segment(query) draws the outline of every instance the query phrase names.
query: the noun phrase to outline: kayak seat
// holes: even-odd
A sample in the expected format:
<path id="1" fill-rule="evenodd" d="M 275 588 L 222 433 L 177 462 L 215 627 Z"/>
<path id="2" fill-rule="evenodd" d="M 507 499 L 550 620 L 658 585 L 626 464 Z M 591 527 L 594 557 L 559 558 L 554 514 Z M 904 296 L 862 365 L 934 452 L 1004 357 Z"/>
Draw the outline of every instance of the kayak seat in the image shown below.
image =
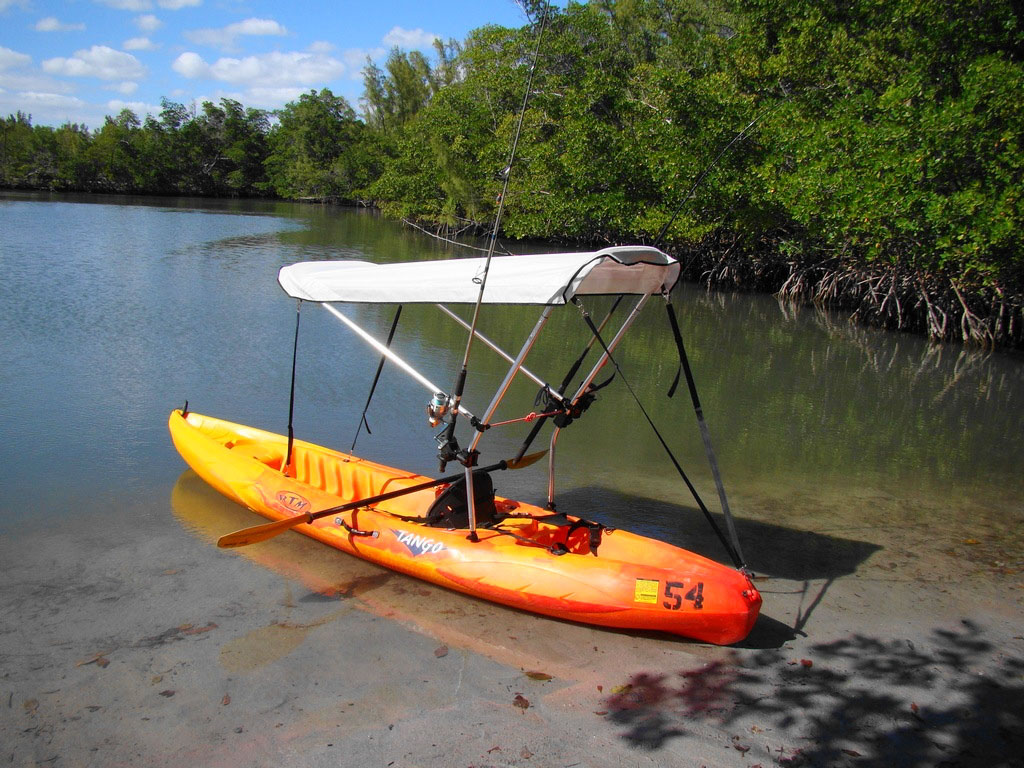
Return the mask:
<path id="1" fill-rule="evenodd" d="M 423 520 L 429 527 L 456 528 L 469 528 L 469 514 L 464 476 L 443 488 L 429 508 Z M 490 475 L 482 470 L 475 470 L 473 474 L 474 505 L 477 527 L 485 527 L 492 524 L 500 518 L 495 506 L 493 485 Z"/>

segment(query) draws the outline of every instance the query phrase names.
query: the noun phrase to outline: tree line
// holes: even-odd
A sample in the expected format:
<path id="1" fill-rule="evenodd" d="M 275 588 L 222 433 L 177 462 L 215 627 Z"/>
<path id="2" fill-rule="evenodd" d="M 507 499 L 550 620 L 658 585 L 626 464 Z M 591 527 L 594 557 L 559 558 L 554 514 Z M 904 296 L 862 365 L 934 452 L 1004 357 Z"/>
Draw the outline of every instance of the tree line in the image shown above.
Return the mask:
<path id="1" fill-rule="evenodd" d="M 688 277 L 714 284 L 778 292 L 783 298 L 848 309 L 862 322 L 988 345 L 1024 346 L 1024 255 L 1021 251 L 1024 114 L 1024 20 L 1014 0 L 593 0 L 561 10 L 528 0 L 532 21 L 520 28 L 482 27 L 460 42 L 438 43 L 433 57 L 393 49 L 382 68 L 367 62 L 360 111 L 326 89 L 310 92 L 272 114 L 226 98 L 193 111 L 169 101 L 143 121 L 126 109 L 94 132 L 75 125 L 33 126 L 27 114 L 11 115 L 0 123 L 0 184 L 10 187 L 173 194 L 255 195 L 367 204 L 448 235 L 486 231 L 493 217 L 538 35 L 544 30 L 502 226 L 505 236 L 588 243 L 653 241 L 682 258 Z"/>

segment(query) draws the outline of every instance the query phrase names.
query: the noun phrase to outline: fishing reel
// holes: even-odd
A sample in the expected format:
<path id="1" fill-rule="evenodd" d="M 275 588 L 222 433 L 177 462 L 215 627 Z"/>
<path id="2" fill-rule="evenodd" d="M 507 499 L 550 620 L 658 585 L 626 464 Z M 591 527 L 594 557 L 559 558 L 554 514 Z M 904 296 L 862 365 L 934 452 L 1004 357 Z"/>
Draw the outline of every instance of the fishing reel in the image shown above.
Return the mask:
<path id="1" fill-rule="evenodd" d="M 438 448 L 438 456 L 442 473 L 449 462 L 457 461 L 467 467 L 476 466 L 478 452 L 461 449 L 453 433 L 455 413 L 451 398 L 443 392 L 437 392 L 427 404 L 426 410 L 429 424 L 434 429 L 443 423 L 447 425 L 435 438 Z"/>
<path id="2" fill-rule="evenodd" d="M 429 426 L 434 429 L 443 422 L 450 421 L 450 399 L 444 392 L 438 392 L 432 398 L 427 405 L 426 410 Z"/>

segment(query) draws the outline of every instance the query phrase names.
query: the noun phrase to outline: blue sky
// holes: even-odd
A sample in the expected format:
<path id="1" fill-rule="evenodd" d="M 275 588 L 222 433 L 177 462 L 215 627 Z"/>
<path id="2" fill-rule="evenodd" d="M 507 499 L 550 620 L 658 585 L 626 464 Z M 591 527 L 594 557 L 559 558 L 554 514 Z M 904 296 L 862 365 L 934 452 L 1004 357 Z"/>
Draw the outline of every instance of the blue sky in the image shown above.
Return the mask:
<path id="1" fill-rule="evenodd" d="M 381 64 L 392 47 L 430 51 L 433 38 L 463 40 L 469 31 L 489 23 L 521 27 L 527 19 L 514 0 L 372 0 L 277 0 L 0 0 L 0 116 L 22 111 L 32 115 L 33 124 L 83 123 L 94 129 L 127 106 L 142 118 L 147 112 L 159 113 L 161 97 L 186 104 L 229 97 L 248 107 L 276 109 L 306 91 L 325 87 L 346 98 L 358 111 L 366 57 Z"/>

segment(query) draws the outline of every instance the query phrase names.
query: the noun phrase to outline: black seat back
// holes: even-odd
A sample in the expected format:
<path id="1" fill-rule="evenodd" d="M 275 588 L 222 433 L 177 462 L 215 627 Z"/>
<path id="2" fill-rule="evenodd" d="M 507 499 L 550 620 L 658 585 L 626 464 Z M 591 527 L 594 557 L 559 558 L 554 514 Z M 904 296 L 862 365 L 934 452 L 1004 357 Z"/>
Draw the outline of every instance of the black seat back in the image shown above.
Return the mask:
<path id="1" fill-rule="evenodd" d="M 446 487 L 437 497 L 429 509 L 425 517 L 426 524 L 432 527 L 455 528 L 469 528 L 469 517 L 465 481 L 464 477 Z M 473 471 L 474 503 L 477 526 L 485 526 L 494 522 L 498 516 L 494 501 L 493 483 L 489 474 L 482 470 Z"/>

